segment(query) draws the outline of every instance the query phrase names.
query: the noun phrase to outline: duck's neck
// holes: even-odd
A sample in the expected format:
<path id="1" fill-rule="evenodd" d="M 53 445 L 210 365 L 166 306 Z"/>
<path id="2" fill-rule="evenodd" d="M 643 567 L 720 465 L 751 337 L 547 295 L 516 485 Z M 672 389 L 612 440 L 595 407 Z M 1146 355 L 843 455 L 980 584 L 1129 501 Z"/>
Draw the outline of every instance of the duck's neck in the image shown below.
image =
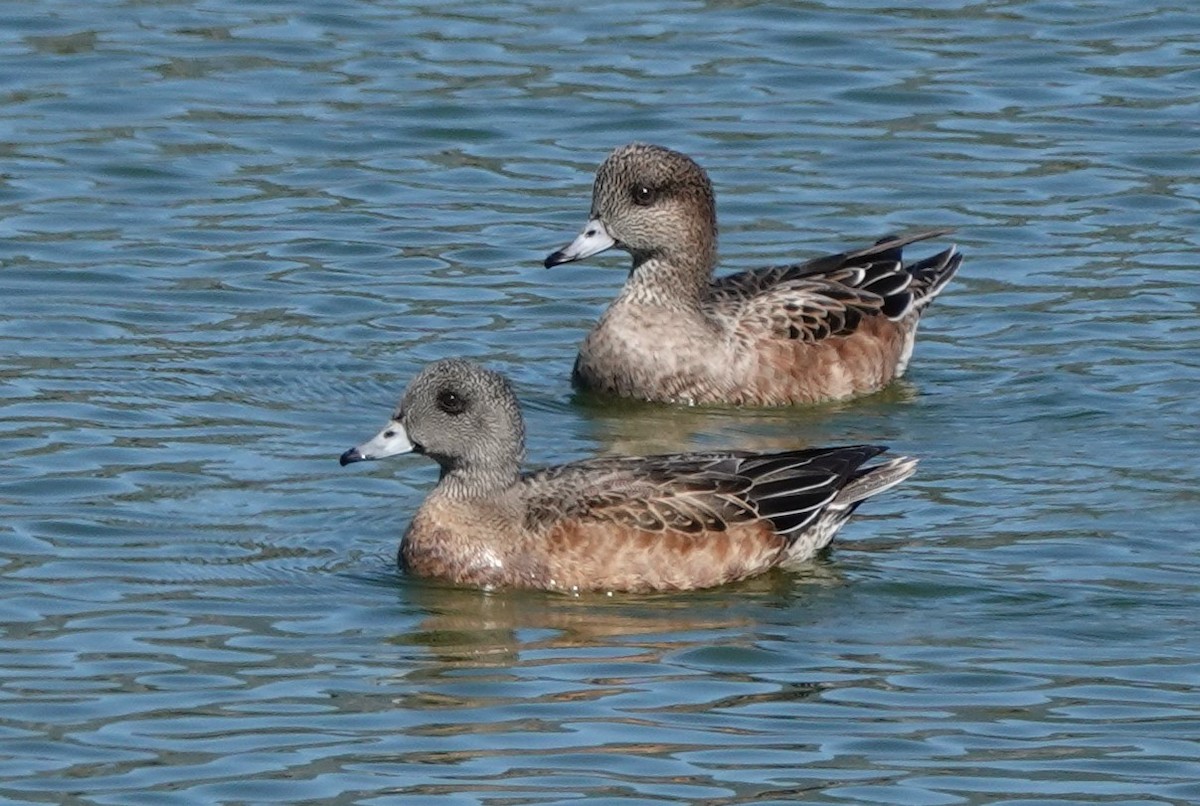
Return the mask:
<path id="1" fill-rule="evenodd" d="M 520 476 L 521 455 L 519 451 L 515 453 L 481 461 L 475 461 L 459 458 L 452 460 L 438 458 L 441 474 L 437 489 L 440 494 L 458 500 L 467 500 L 494 497 L 516 484 Z"/>
<path id="2" fill-rule="evenodd" d="M 628 302 L 689 310 L 697 309 L 708 290 L 716 258 L 715 248 L 698 247 L 633 255 L 633 265 L 621 296 Z"/>

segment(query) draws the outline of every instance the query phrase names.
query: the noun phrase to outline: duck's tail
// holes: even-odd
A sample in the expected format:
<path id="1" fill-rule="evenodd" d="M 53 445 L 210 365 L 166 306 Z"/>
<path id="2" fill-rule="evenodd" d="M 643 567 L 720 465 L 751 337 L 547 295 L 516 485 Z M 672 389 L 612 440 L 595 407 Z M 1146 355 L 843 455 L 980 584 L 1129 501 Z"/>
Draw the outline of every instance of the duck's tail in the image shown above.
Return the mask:
<path id="1" fill-rule="evenodd" d="M 810 560 L 830 543 L 836 534 L 862 502 L 902 482 L 914 473 L 918 462 L 917 458 L 901 456 L 890 460 L 882 464 L 856 469 L 842 488 L 810 526 L 794 536 L 780 565 L 784 568 L 795 568 Z"/>
<path id="2" fill-rule="evenodd" d="M 927 229 L 910 235 L 885 235 L 870 246 L 850 253 L 849 258 L 869 258 L 872 264 L 892 264 L 905 270 L 901 272 L 882 273 L 874 285 L 865 282 L 863 287 L 883 296 L 883 314 L 892 319 L 899 319 L 928 305 L 954 277 L 962 261 L 962 254 L 956 245 L 904 266 L 904 248 L 912 243 L 951 233 L 951 229 Z"/>
<path id="3" fill-rule="evenodd" d="M 859 469 L 829 506 L 830 510 L 839 509 L 845 511 L 845 517 L 849 516 L 857 506 L 867 499 L 900 483 L 915 473 L 918 462 L 917 458 L 902 456 L 892 459 L 882 464 Z"/>

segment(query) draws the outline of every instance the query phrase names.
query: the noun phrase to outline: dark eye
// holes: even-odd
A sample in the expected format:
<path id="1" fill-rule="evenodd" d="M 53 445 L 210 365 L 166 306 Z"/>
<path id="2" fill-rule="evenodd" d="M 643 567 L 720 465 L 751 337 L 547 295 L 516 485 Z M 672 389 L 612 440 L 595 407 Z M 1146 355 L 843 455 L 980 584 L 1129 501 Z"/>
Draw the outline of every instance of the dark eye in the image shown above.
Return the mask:
<path id="1" fill-rule="evenodd" d="M 631 193 L 633 202 L 640 206 L 648 206 L 653 203 L 657 194 L 654 189 L 646 185 L 634 185 Z"/>
<path id="2" fill-rule="evenodd" d="M 459 395 L 455 392 L 450 390 L 444 390 L 438 393 L 436 401 L 438 408 L 445 413 L 455 416 L 463 413 L 466 409 L 466 401 Z"/>

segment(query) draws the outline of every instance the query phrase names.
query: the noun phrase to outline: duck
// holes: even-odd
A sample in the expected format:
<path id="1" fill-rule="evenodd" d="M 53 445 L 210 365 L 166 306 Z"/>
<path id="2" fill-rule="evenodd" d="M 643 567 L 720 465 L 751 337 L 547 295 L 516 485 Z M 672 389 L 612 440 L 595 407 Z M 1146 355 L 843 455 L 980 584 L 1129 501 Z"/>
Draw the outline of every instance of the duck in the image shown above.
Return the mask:
<path id="1" fill-rule="evenodd" d="M 374 437 L 340 455 L 341 466 L 409 453 L 426 455 L 440 465 L 440 478 L 413 516 L 399 546 L 398 563 L 408 574 L 481 589 L 533 589 L 565 593 L 681 591 L 713 587 L 753 577 L 775 568 L 798 569 L 822 551 L 862 502 L 902 482 L 915 471 L 917 460 L 906 456 L 869 464 L 885 447 L 861 445 L 766 452 L 722 450 L 649 456 L 603 456 L 524 472 L 525 426 L 518 402 L 508 378 L 469 359 L 453 358 L 428 364 L 412 379 L 387 424 Z"/>
<path id="2" fill-rule="evenodd" d="M 901 252 L 907 245 L 950 234 L 950 229 L 931 229 L 904 235 L 888 235 L 865 246 L 796 263 L 760 268 L 713 278 L 717 257 L 717 224 L 713 186 L 703 168 L 686 154 L 658 145 L 634 143 L 617 148 L 600 164 L 594 180 L 590 218 L 575 240 L 544 258 L 545 268 L 583 260 L 615 247 L 630 253 L 633 263 L 623 288 L 582 342 L 571 374 L 574 385 L 582 390 L 655 402 L 699 405 L 782 406 L 844 400 L 878 391 L 902 375 L 909 364 L 921 315 L 957 272 L 963 257 L 954 245 L 929 257 L 905 265 Z"/>

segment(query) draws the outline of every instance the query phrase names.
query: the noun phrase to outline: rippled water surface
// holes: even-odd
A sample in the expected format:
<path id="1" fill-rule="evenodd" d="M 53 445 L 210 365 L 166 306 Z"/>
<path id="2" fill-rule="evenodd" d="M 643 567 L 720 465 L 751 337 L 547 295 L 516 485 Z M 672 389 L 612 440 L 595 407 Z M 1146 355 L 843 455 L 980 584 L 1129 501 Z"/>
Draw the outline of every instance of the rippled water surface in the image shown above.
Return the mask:
<path id="1" fill-rule="evenodd" d="M 1200 802 L 1200 460 L 1200 279 L 1200 11 L 1187 2 L 739 3 L 638 0 L 605 4 L 313 2 L 39 2 L 0 4 L 0 548 L 0 800 L 107 804 L 293 802 L 618 803 L 1179 804 Z M 437 473 L 421 458 L 339 469 L 336 456 L 378 428 L 408 378 L 427 360 L 473 355 L 514 377 L 529 421 L 531 460 L 543 464 L 605 453 L 876 441 L 924 458 L 918 476 L 863 508 L 830 555 L 805 572 L 681 596 L 586 598 L 465 591 L 404 578 L 393 569 L 397 538 Z M 639 138 L 689 151 L 709 169 L 718 193 L 725 267 L 784 262 L 919 226 L 957 226 L 964 269 L 927 316 L 909 376 L 881 394 L 849 404 L 783 411 L 683 410 L 578 399 L 566 381 L 578 342 L 624 279 L 621 254 L 545 271 L 539 261 L 583 225 L 594 167 L 612 147 Z"/>

